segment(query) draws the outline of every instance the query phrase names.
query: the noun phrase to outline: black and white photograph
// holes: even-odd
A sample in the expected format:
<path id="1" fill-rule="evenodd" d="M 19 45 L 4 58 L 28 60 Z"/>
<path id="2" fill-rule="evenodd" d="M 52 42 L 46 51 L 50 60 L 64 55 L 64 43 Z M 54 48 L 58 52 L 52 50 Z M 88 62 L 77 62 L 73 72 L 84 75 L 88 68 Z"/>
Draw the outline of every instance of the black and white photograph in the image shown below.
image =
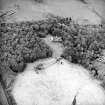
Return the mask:
<path id="1" fill-rule="evenodd" d="M 0 105 L 105 105 L 105 0 L 0 0 Z"/>

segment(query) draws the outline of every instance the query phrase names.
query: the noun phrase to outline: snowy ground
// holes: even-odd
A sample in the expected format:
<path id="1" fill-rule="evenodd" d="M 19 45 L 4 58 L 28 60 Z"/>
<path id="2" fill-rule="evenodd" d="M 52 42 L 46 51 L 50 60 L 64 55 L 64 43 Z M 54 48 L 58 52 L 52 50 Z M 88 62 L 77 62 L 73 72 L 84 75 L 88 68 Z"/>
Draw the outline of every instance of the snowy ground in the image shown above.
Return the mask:
<path id="1" fill-rule="evenodd" d="M 94 80 L 90 77 L 88 72 L 83 68 L 79 66 L 72 64 L 68 63 L 65 59 L 64 61 L 63 59 L 57 62 L 56 63 L 56 59 L 52 58 L 43 62 L 42 60 L 41 63 L 44 64 L 44 69 L 37 71 L 36 71 L 35 67 L 37 66 L 35 62 L 27 65 L 25 72 L 18 74 L 15 82 L 13 87 L 12 94 L 14 97 L 16 101 L 17 105 L 105 105 L 105 94 L 102 88 L 100 87 L 99 82 Z"/>
<path id="2" fill-rule="evenodd" d="M 31 20 L 36 20 L 45 19 L 46 15 L 50 13 L 58 16 L 67 17 L 71 17 L 75 20 L 80 22 L 81 23 L 86 23 L 97 24 L 101 22 L 105 15 L 104 12 L 104 8 L 105 2 L 102 0 L 86 0 L 87 2 L 87 4 L 85 4 L 81 2 L 78 0 L 47 0 L 43 0 L 44 2 L 39 4 L 37 3 L 33 0 L 2 0 L 1 3 L 1 9 L 6 10 L 15 9 L 15 13 L 10 20 L 14 21 Z"/>

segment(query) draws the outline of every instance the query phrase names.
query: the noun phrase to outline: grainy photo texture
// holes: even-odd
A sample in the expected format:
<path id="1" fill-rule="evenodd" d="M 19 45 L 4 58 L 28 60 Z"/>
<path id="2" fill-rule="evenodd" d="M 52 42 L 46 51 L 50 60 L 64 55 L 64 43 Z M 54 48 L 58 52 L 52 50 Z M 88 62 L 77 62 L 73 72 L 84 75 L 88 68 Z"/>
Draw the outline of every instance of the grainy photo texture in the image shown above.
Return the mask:
<path id="1" fill-rule="evenodd" d="M 105 105 L 105 0 L 1 0 L 0 3 L 0 105 Z"/>

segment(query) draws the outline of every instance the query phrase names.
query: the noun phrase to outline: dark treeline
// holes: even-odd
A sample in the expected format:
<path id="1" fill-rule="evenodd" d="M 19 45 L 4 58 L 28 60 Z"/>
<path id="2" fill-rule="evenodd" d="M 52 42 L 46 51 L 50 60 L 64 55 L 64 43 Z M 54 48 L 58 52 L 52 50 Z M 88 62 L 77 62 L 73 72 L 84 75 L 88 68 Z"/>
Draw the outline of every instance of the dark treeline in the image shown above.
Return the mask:
<path id="1" fill-rule="evenodd" d="M 46 20 L 38 21 L 34 21 L 28 22 L 30 21 L 25 22 L 9 23 L 2 23 L 1 26 L 0 30 L 2 39 L 0 55 L 1 55 L 0 59 L 1 63 L 2 67 L 1 65 L 2 70 L 7 67 L 11 70 L 15 72 L 21 72 L 25 66 L 26 63 L 33 62 L 39 59 L 41 59 L 51 57 L 53 52 L 52 51 L 50 47 L 43 42 L 43 38 L 50 34 L 50 35 L 59 37 L 63 40 L 59 43 L 63 44 L 64 48 L 65 48 L 64 52 L 61 56 L 66 59 L 73 63 L 79 64 L 90 70 L 90 71 L 97 70 L 94 65 L 93 62 L 95 61 L 103 55 L 103 53 L 102 53 L 105 48 L 105 26 L 103 25 L 81 25 L 77 24 L 70 18 L 64 18 L 56 17 L 52 19 L 52 18 Z M 104 75 L 104 74 L 105 73 L 101 74 Z"/>

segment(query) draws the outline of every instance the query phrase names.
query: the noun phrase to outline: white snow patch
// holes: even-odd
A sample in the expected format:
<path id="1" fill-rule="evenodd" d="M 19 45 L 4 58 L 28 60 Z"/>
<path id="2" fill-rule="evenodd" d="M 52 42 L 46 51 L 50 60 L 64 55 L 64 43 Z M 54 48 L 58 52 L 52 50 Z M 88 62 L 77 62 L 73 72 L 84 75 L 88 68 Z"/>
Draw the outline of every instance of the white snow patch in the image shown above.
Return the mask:
<path id="1" fill-rule="evenodd" d="M 105 105 L 105 95 L 103 90 L 97 82 L 96 82 L 90 78 L 89 73 L 83 68 L 79 66 L 72 64 L 69 63 L 65 60 L 61 60 L 61 61 L 50 66 L 43 70 L 38 74 L 35 72 L 34 65 L 35 67 L 36 63 L 29 64 L 24 72 L 17 75 L 16 80 L 14 83 L 13 88 L 11 93 L 16 101 L 17 105 L 72 105 L 75 95 L 77 104 L 75 105 Z M 50 59 L 43 63 L 50 64 L 47 62 L 55 62 L 55 59 L 51 58 L 53 59 Z"/>

